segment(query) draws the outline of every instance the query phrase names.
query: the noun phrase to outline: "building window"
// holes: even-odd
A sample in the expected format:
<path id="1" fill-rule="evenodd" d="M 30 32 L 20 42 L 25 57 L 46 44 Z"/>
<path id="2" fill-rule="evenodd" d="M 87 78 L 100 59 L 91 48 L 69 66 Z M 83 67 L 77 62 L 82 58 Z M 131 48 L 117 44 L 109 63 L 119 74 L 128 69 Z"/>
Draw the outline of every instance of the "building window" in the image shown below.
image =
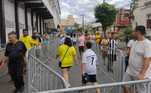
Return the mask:
<path id="1" fill-rule="evenodd" d="M 151 19 L 147 19 L 147 28 L 150 29 L 151 29 Z"/>
<path id="2" fill-rule="evenodd" d="M 151 15 L 148 15 L 147 24 L 147 29 L 151 29 Z"/>

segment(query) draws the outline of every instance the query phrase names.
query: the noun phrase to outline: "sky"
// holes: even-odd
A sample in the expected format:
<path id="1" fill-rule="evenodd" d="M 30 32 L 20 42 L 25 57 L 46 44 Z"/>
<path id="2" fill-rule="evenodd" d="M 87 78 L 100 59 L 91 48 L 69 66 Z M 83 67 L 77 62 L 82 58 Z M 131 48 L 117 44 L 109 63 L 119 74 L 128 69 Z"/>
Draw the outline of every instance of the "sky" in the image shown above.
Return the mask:
<path id="1" fill-rule="evenodd" d="M 60 0 L 61 12 L 61 18 L 63 19 L 67 18 L 68 15 L 73 15 L 77 23 L 81 23 L 82 19 L 82 15 L 84 15 L 85 19 L 85 22 L 93 22 L 95 21 L 94 12 L 95 7 L 98 3 L 102 3 L 103 0 Z M 128 8 L 130 4 L 130 1 L 132 0 L 107 0 L 105 1 L 116 6 L 116 8 L 122 8 L 120 7 Z"/>

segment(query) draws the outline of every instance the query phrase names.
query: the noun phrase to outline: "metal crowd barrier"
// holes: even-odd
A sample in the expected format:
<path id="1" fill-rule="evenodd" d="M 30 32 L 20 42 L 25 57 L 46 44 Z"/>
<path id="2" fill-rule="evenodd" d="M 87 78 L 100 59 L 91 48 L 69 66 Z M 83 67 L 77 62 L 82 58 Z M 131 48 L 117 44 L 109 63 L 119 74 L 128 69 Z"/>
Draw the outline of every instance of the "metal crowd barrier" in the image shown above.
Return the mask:
<path id="1" fill-rule="evenodd" d="M 125 55 L 124 51 L 123 51 L 119 49 L 116 51 L 116 60 L 113 64 L 113 73 L 112 73 L 113 75 L 113 79 L 117 82 L 118 82 L 122 81 L 124 73 L 125 73 Z"/>
<path id="2" fill-rule="evenodd" d="M 85 86 L 70 88 L 64 89 L 54 90 L 39 92 L 36 93 L 95 93 L 95 89 L 98 88 L 100 89 L 101 93 L 123 93 L 123 87 L 125 86 L 129 86 L 129 91 L 130 89 L 131 93 L 151 93 L 151 80 L 140 80 L 136 81 L 122 82 L 113 83 L 103 84 L 96 85 L 86 86 Z M 113 91 L 109 91 L 113 88 L 114 90 L 114 88 L 118 88 L 118 92 Z"/>
<path id="3" fill-rule="evenodd" d="M 28 75 L 28 93 L 43 91 L 52 90 L 56 89 L 67 88 L 67 84 L 63 77 L 54 70 L 44 63 L 48 63 L 47 62 L 43 62 L 47 60 L 43 60 L 43 61 L 35 56 L 39 55 L 36 53 L 37 49 L 37 47 L 35 47 L 31 49 L 28 54 L 28 60 L 27 65 L 28 65 L 27 67 L 28 73 L 27 77 Z"/>

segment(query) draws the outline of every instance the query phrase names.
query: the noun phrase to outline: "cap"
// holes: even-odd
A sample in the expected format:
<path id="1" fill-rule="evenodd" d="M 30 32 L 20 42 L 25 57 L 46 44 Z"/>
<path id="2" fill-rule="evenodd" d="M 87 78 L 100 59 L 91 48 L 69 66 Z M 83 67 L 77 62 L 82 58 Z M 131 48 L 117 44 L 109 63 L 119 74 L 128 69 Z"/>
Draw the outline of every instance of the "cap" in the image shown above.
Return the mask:
<path id="1" fill-rule="evenodd" d="M 138 32 L 139 32 L 143 35 L 147 34 L 146 33 L 146 31 L 145 26 L 139 25 L 141 26 L 136 26 L 135 31 Z"/>

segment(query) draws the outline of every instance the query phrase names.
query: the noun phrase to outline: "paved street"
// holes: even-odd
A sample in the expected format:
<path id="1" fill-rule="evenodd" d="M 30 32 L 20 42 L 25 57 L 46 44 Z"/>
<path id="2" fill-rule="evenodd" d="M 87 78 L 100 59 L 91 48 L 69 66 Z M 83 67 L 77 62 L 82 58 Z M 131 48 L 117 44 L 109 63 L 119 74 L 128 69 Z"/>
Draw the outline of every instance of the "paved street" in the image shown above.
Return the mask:
<path id="1" fill-rule="evenodd" d="M 98 79 L 99 84 L 109 83 L 114 82 L 116 82 L 117 78 L 119 77 L 117 73 L 118 71 L 119 73 L 119 69 L 122 69 L 117 67 L 120 67 L 118 63 L 114 63 L 114 73 L 111 73 L 107 72 L 106 64 L 105 66 L 102 61 L 101 56 L 99 56 L 98 51 L 95 45 L 96 45 L 94 42 L 93 47 L 94 51 L 98 54 L 98 58 L 99 58 L 97 65 L 98 73 L 97 79 Z M 0 93 L 12 93 L 12 92 L 14 88 L 11 82 L 9 82 L 10 80 L 10 78 L 8 74 L 6 74 L 7 70 L 7 66 L 5 66 L 5 67 L 2 71 L 1 69 L 1 74 L 4 74 L 4 76 L 0 78 L 0 88 L 1 92 Z M 49 54 L 49 58 L 51 59 L 50 63 L 45 63 L 48 65 L 52 68 L 57 72 L 61 74 L 59 67 L 58 69 L 58 64 L 56 60 L 55 59 L 56 52 L 56 48 L 58 45 L 57 39 L 56 41 L 50 41 L 51 46 L 50 46 L 48 50 L 49 50 L 49 52 L 48 54 Z M 71 87 L 76 87 L 81 86 L 81 81 L 80 66 L 75 64 L 71 70 L 70 73 L 70 79 Z M 45 51 L 44 53 L 43 51 L 43 55 L 42 53 L 40 59 L 42 60 L 47 59 L 48 57 L 46 58 L 45 53 L 48 52 L 48 51 Z M 108 92 L 110 93 L 112 90 L 113 89 L 109 89 Z M 80 58 L 79 60 L 81 60 Z"/>
<path id="2" fill-rule="evenodd" d="M 7 69 L 7 65 L 6 64 L 3 68 L 3 69 L 0 70 L 0 93 L 12 93 L 12 92 L 14 89 L 12 82 L 10 82 L 10 78 L 8 74 L 6 73 L 8 73 Z M 0 52 L 0 57 L 3 57 L 3 51 Z"/>
<path id="3" fill-rule="evenodd" d="M 121 75 L 122 67 L 123 63 L 122 66 L 120 63 L 121 59 L 119 58 L 117 62 L 114 63 L 114 68 L 113 66 L 114 73 L 108 72 L 107 71 L 107 63 L 106 61 L 106 65 L 104 65 L 101 57 L 102 56 L 98 56 L 101 54 L 98 54 L 98 49 L 97 51 L 96 45 L 97 44 L 93 43 L 93 49 L 97 54 L 99 59 L 98 60 L 97 68 L 98 70 L 98 75 L 97 77 L 99 84 L 110 83 L 118 81 L 121 81 L 118 79 L 121 79 Z M 80 66 L 75 64 L 72 68 L 69 75 L 70 75 L 70 79 L 71 87 L 76 87 L 81 86 L 81 77 L 80 70 Z M 49 64 L 49 66 L 59 73 L 61 74 L 59 67 L 58 69 L 58 65 L 57 61 L 53 58 L 52 57 L 51 64 Z M 57 42 L 51 41 L 50 42 L 54 44 L 51 44 L 50 49 L 53 49 L 49 51 L 54 54 L 51 54 L 49 55 L 53 56 L 56 55 L 53 53 L 55 53 L 56 50 L 53 48 L 57 46 Z M 109 91 L 109 93 L 113 90 L 112 89 L 113 88 L 108 89 L 108 92 L 106 91 L 105 93 L 108 93 Z M 79 59 L 80 61 L 82 60 L 80 59 Z"/>

